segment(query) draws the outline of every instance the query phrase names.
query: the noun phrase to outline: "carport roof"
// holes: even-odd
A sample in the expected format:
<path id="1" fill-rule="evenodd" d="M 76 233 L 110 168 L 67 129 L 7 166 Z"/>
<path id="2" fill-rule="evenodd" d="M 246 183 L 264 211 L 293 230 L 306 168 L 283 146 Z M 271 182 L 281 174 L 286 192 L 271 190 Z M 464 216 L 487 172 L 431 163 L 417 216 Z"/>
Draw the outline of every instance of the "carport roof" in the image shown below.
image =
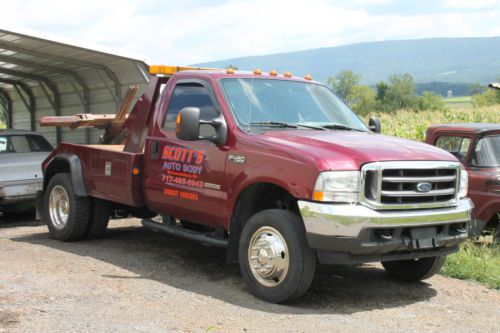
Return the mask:
<path id="1" fill-rule="evenodd" d="M 136 84 L 140 86 L 146 84 L 149 79 L 148 66 L 144 61 L 120 55 L 94 50 L 80 46 L 67 44 L 43 38 L 17 32 L 0 29 L 0 106 L 7 110 L 8 120 L 8 127 L 22 126 L 21 120 L 15 121 L 14 116 L 20 109 L 29 111 L 29 126 L 23 126 L 33 130 L 37 129 L 36 121 L 37 117 L 45 114 L 66 115 L 77 113 L 103 113 L 105 108 L 109 114 L 109 105 L 116 106 L 121 100 L 122 94 L 129 85 Z M 61 142 L 61 132 L 57 129 L 57 142 Z M 45 110 L 40 111 L 38 106 L 45 106 Z M 90 141 L 89 133 L 86 141 Z"/>

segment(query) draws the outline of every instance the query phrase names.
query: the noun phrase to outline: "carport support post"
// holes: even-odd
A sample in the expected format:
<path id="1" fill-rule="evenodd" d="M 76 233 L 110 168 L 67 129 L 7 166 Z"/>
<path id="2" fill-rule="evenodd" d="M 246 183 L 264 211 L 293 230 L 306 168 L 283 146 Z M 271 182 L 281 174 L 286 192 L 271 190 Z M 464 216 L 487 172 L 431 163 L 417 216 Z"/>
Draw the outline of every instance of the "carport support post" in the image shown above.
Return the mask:
<path id="1" fill-rule="evenodd" d="M 17 92 L 28 110 L 30 114 L 30 125 L 31 131 L 35 131 L 36 130 L 35 121 L 35 110 L 36 112 L 35 100 L 34 96 L 29 88 L 30 87 L 24 86 L 22 88 L 28 96 L 29 101 L 26 98 L 19 87 L 18 84 L 14 84 L 14 87 Z"/>
<path id="2" fill-rule="evenodd" d="M 7 117 L 7 128 L 12 128 L 13 117 L 12 108 L 12 100 L 6 90 L 0 88 L 0 98 L 3 102 Z"/>

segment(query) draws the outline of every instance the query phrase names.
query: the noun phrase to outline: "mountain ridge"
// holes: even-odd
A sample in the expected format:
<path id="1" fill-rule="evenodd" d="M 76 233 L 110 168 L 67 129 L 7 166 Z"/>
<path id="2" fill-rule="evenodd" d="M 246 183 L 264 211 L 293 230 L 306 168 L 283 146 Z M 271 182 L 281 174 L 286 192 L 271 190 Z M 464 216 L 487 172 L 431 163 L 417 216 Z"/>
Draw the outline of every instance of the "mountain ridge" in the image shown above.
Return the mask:
<path id="1" fill-rule="evenodd" d="M 488 37 L 447 38 L 446 37 L 357 43 L 331 47 L 325 47 L 305 50 L 264 55 L 234 58 L 195 64 L 201 66 L 222 68 L 232 65 L 242 69 L 249 69 L 260 68 L 264 70 L 275 69 L 280 72 L 289 71 L 298 76 L 310 74 L 318 81 L 326 82 L 327 78 L 335 75 L 342 70 L 351 70 L 358 74 L 362 75 L 361 83 L 372 85 L 382 80 L 386 80 L 390 75 L 408 73 L 412 75 L 416 83 L 436 81 L 441 82 L 464 82 L 471 83 L 476 82 L 484 84 L 497 80 L 500 75 L 500 36 Z"/>

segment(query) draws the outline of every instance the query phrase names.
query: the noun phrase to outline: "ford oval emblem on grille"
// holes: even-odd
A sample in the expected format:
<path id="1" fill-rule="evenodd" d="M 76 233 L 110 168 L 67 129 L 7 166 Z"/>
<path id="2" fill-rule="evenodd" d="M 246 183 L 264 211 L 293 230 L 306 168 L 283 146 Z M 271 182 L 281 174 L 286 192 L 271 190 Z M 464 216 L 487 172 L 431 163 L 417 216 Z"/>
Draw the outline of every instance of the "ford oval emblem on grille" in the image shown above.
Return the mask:
<path id="1" fill-rule="evenodd" d="M 418 183 L 416 187 L 418 192 L 427 192 L 431 191 L 432 187 L 432 184 L 427 182 L 421 182 L 423 183 Z"/>

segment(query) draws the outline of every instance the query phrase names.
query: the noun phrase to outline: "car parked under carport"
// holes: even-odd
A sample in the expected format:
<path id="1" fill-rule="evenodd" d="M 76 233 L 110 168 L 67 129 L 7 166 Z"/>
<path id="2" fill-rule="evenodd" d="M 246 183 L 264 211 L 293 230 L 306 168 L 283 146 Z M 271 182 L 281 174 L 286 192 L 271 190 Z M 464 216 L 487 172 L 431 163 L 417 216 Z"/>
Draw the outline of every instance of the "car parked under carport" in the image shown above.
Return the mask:
<path id="1" fill-rule="evenodd" d="M 8 130 L 0 130 L 0 210 L 6 212 L 18 210 L 28 207 L 33 204 L 36 198 L 36 192 L 41 188 L 43 180 L 43 176 L 41 168 L 41 163 L 53 149 L 53 146 L 39 133 L 23 130 Z"/>

